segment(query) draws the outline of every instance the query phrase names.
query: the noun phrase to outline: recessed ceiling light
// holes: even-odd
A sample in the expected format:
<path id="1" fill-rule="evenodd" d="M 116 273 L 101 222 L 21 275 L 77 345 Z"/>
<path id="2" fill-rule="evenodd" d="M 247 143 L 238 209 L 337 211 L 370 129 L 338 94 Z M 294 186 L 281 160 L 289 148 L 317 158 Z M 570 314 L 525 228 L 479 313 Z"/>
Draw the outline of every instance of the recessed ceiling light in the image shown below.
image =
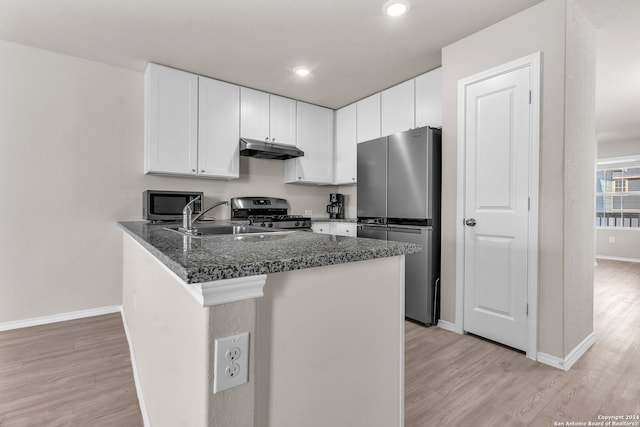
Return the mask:
<path id="1" fill-rule="evenodd" d="M 394 17 L 399 16 L 407 12 L 410 8 L 410 4 L 408 0 L 390 0 L 385 3 L 383 7 L 383 11 L 390 16 Z"/>
<path id="2" fill-rule="evenodd" d="M 311 71 L 308 67 L 304 66 L 297 66 L 299 67 L 295 67 L 293 70 L 295 74 L 301 77 L 305 77 L 308 76 L 311 72 Z"/>

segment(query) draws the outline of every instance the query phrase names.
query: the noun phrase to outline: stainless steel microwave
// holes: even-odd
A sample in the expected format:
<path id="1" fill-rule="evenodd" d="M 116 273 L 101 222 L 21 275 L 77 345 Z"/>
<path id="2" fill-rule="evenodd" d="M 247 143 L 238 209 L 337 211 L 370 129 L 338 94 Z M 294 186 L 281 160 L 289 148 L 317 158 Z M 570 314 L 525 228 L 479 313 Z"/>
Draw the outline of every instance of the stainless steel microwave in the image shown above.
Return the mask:
<path id="1" fill-rule="evenodd" d="M 203 192 L 158 191 L 156 190 L 147 190 L 143 192 L 143 219 L 153 221 L 178 221 L 182 219 L 182 210 L 187 204 L 200 195 L 200 199 L 193 204 L 193 214 L 197 214 L 201 212 L 203 196 Z"/>

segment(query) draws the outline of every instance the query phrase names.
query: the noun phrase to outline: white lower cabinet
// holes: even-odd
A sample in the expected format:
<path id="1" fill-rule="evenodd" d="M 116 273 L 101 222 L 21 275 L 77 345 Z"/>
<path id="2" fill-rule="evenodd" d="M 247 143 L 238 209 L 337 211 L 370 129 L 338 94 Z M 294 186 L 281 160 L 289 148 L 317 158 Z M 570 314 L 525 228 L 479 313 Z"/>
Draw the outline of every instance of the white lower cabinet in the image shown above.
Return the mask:
<path id="1" fill-rule="evenodd" d="M 304 152 L 304 156 L 292 159 L 285 160 L 284 171 L 285 183 L 324 184 L 332 184 L 333 178 L 333 110 L 302 102 L 298 102 L 297 105 L 296 146 Z"/>
<path id="2" fill-rule="evenodd" d="M 357 237 L 357 226 L 355 223 L 339 222 L 335 222 L 331 224 L 333 227 L 332 234 L 338 235 L 342 236 Z"/>
<path id="3" fill-rule="evenodd" d="M 327 234 L 331 234 L 331 222 L 314 222 L 312 225 L 312 230 L 314 233 Z"/>
<path id="4" fill-rule="evenodd" d="M 355 223 L 343 222 L 314 222 L 312 225 L 312 231 L 316 233 L 325 234 L 339 235 L 340 236 L 357 237 L 357 226 Z"/>

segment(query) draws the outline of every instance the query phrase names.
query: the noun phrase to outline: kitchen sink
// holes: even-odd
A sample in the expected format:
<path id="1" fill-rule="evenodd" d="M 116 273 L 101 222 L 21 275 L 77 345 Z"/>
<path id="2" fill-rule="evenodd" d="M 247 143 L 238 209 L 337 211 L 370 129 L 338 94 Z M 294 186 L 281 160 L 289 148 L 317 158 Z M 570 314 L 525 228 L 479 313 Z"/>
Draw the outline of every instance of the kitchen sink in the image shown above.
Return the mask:
<path id="1" fill-rule="evenodd" d="M 264 227 L 256 227 L 244 225 L 217 225 L 215 226 L 196 227 L 197 232 L 192 234 L 181 231 L 178 227 L 164 227 L 168 230 L 177 232 L 183 235 L 187 235 L 195 237 L 217 236 L 224 235 L 235 235 L 256 234 L 260 234 L 277 232 L 277 230 L 262 228 Z"/>

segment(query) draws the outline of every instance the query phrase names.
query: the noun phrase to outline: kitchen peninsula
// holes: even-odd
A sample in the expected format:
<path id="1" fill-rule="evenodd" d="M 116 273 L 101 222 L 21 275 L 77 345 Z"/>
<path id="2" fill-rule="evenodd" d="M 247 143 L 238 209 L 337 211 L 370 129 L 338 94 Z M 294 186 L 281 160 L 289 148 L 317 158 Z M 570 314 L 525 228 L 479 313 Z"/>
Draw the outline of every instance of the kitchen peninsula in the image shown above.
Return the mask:
<path id="1" fill-rule="evenodd" d="M 419 245 L 312 233 L 303 231 L 198 237 L 188 236 L 145 222 L 122 222 L 124 254 L 123 314 L 136 371 L 137 386 L 143 412 L 152 426 L 237 426 L 266 427 L 346 425 L 355 426 L 401 426 L 403 417 L 404 299 L 404 256 L 421 250 Z M 249 382 L 218 393 L 213 393 L 214 339 L 249 332 Z"/>

